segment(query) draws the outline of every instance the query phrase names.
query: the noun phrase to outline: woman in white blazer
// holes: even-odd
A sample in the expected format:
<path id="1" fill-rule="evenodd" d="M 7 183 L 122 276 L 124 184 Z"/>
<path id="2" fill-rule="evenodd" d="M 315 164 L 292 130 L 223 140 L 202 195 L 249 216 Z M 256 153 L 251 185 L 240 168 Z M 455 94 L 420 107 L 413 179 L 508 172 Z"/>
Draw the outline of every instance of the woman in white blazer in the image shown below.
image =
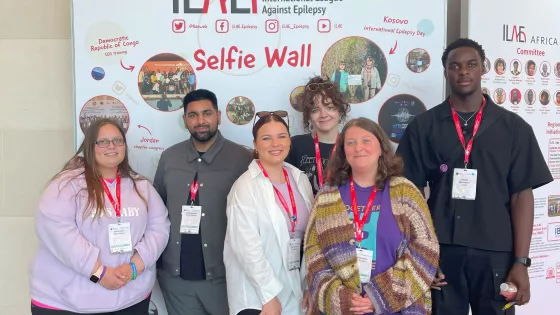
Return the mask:
<path id="1" fill-rule="evenodd" d="M 234 184 L 228 196 L 227 205 L 228 223 L 224 248 L 228 297 L 230 315 L 302 315 L 307 310 L 311 311 L 309 294 L 306 290 L 305 267 L 303 260 L 303 234 L 306 228 L 313 197 L 312 189 L 308 179 L 300 170 L 284 161 L 289 152 L 291 143 L 288 126 L 282 117 L 287 117 L 287 111 L 258 112 L 255 118 L 259 118 L 253 128 L 255 158 L 247 170 Z"/>

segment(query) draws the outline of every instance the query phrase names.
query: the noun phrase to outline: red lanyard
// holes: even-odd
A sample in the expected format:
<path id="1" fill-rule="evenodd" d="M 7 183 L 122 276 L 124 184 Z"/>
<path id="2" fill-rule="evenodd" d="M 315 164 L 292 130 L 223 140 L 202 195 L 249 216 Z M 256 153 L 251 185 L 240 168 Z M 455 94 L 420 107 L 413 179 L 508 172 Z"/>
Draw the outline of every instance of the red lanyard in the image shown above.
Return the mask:
<path id="1" fill-rule="evenodd" d="M 190 190 L 191 203 L 194 203 L 199 187 L 199 183 L 198 179 L 195 183 L 193 180 L 193 184 L 192 182 Z"/>
<path id="2" fill-rule="evenodd" d="M 465 139 L 462 130 L 461 124 L 457 112 L 451 107 L 451 109 L 455 126 L 459 139 L 464 149 L 464 157 L 465 169 L 467 167 L 472 149 L 474 138 L 480 126 L 482 118 L 483 111 L 486 104 L 486 100 L 484 96 L 483 99 L 482 104 L 476 116 L 475 121 L 473 128 L 473 133 L 467 145 L 465 145 Z M 450 105 L 451 106 L 451 101 L 449 101 Z"/>
<path id="3" fill-rule="evenodd" d="M 120 175 L 117 175 L 116 180 L 116 202 L 112 195 L 104 179 L 102 177 L 101 180 L 102 184 L 105 192 L 115 211 L 116 216 L 120 221 L 121 213 L 121 200 L 120 191 L 121 183 L 121 179 Z"/>
<path id="4" fill-rule="evenodd" d="M 321 157 L 319 144 L 317 132 L 314 135 L 314 144 L 316 159 L 317 171 L 319 183 L 320 188 L 324 185 L 323 174 L 322 161 Z M 336 148 L 336 144 L 338 140 L 338 135 L 334 145 L 333 148 L 329 157 L 330 158 L 335 150 Z M 330 174 L 330 169 L 327 173 L 327 179 L 329 178 Z"/>
<path id="5" fill-rule="evenodd" d="M 291 226 L 292 226 L 291 230 L 293 234 L 295 232 L 295 228 L 297 224 L 297 211 L 295 201 L 288 174 L 285 168 L 283 168 L 283 173 L 286 181 L 292 207 L 292 213 L 290 213 L 289 208 L 285 199 L 277 188 L 273 186 L 276 194 L 288 215 L 291 219 Z M 268 174 L 262 165 L 260 161 L 257 162 L 262 171 L 265 177 L 269 178 Z"/>
<path id="6" fill-rule="evenodd" d="M 377 192 L 376 186 L 373 188 L 364 211 L 362 218 L 360 220 L 357 203 L 354 182 L 352 178 L 350 178 L 350 189 L 351 199 L 353 214 L 354 224 L 356 239 L 357 243 L 360 243 L 363 239 L 363 229 L 371 211 Z"/>

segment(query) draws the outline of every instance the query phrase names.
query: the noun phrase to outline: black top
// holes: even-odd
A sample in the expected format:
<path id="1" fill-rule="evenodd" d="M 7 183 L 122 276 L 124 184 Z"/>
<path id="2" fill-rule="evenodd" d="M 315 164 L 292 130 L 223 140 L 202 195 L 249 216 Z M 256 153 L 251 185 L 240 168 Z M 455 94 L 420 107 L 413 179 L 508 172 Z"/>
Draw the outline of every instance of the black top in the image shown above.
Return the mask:
<path id="1" fill-rule="evenodd" d="M 191 281 L 206 280 L 206 270 L 204 261 L 201 232 L 202 234 L 202 223 L 198 234 L 181 234 L 180 271 L 180 276 L 182 279 Z M 191 186 L 184 188 L 188 195 L 188 201 L 187 205 L 191 205 L 191 203 L 196 206 L 200 206 L 198 190 L 194 202 L 191 198 L 190 190 L 192 183 Z M 193 182 L 196 182 L 198 177 L 196 173 Z"/>
<path id="2" fill-rule="evenodd" d="M 306 174 L 311 184 L 314 196 L 316 195 L 319 189 L 319 182 L 317 174 L 317 168 L 314 144 L 314 137 L 310 134 L 305 134 L 291 137 L 291 149 L 289 154 L 286 159 L 286 162 L 298 168 Z M 330 144 L 319 142 L 320 151 L 323 171 L 323 180 L 326 181 L 327 171 L 327 166 L 334 144 Z"/>
<path id="3" fill-rule="evenodd" d="M 453 168 L 464 168 L 464 152 L 455 128 L 448 99 L 441 104 L 418 116 L 407 126 L 396 152 L 404 159 L 406 177 L 420 187 L 430 186 L 430 196 L 428 201 L 439 242 L 443 244 L 452 244 L 493 251 L 513 251 L 513 231 L 511 219 L 510 197 L 514 194 L 530 188 L 535 189 L 552 181 L 553 179 L 542 154 L 531 126 L 519 116 L 496 105 L 486 94 L 487 104 L 484 110 L 481 125 L 475 137 L 468 168 L 478 170 L 476 200 L 458 200 L 452 199 Z M 471 137 L 475 118 L 469 121 L 467 128 L 461 122 L 466 144 Z"/>

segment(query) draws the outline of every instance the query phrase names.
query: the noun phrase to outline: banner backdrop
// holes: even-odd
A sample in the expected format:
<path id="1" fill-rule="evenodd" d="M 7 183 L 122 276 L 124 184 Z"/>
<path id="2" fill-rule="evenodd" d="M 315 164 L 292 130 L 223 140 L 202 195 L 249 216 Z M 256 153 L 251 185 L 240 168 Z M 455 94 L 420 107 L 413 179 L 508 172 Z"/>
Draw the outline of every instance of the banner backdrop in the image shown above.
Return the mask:
<path id="1" fill-rule="evenodd" d="M 528 2 L 524 0 L 498 0 L 492 1 L 470 0 L 469 15 L 469 37 L 479 42 L 485 50 L 487 58 L 485 64 L 487 72 L 483 78 L 482 84 L 487 94 L 491 95 L 496 103 L 518 114 L 531 124 L 535 133 L 544 156 L 555 179 L 560 178 L 560 49 L 556 30 L 553 26 L 559 25 L 554 16 L 545 14 L 531 15 L 526 12 L 546 12 L 554 8 L 560 8 L 557 0 L 544 0 Z M 547 315 L 558 314 L 556 300 L 560 294 L 560 182 L 555 181 L 534 191 L 535 205 L 535 217 L 531 249 L 532 266 L 529 270 L 531 282 L 531 302 L 526 306 L 518 307 L 516 313 L 522 315 Z M 516 10 L 503 11 L 509 8 L 516 8 Z"/>
<path id="2" fill-rule="evenodd" d="M 396 146 L 405 128 L 412 119 L 427 109 L 441 102 L 444 96 L 444 79 L 440 59 L 445 43 L 446 1 L 364 0 L 177 0 L 81 0 L 73 2 L 73 43 L 75 68 L 76 147 L 83 141 L 83 130 L 98 118 L 112 117 L 118 120 L 127 131 L 128 148 L 133 169 L 152 179 L 161 153 L 168 147 L 189 137 L 182 120 L 182 98 L 188 92 L 198 88 L 210 89 L 217 94 L 222 115 L 220 131 L 231 140 L 252 148 L 251 130 L 256 111 L 287 109 L 292 134 L 303 134 L 301 109 L 297 106 L 298 96 L 309 78 L 317 74 L 340 79 L 340 88 L 351 105 L 350 117 L 365 116 L 379 122 Z M 372 60 L 379 77 L 371 82 L 372 89 L 367 88 L 364 71 L 368 59 Z M 154 299 L 159 314 L 166 314 L 161 299 Z"/>

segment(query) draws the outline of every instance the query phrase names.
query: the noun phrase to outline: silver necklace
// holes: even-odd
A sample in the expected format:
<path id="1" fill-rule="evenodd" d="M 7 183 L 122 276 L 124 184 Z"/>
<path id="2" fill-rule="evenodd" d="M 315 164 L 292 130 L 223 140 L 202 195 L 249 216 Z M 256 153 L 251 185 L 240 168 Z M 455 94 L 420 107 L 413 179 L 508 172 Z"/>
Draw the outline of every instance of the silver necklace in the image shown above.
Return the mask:
<path id="1" fill-rule="evenodd" d="M 474 117 L 474 115 L 478 113 L 478 110 L 472 114 L 469 118 L 465 120 L 461 115 L 457 115 L 464 121 L 464 126 L 467 127 L 468 125 L 468 121 Z"/>

